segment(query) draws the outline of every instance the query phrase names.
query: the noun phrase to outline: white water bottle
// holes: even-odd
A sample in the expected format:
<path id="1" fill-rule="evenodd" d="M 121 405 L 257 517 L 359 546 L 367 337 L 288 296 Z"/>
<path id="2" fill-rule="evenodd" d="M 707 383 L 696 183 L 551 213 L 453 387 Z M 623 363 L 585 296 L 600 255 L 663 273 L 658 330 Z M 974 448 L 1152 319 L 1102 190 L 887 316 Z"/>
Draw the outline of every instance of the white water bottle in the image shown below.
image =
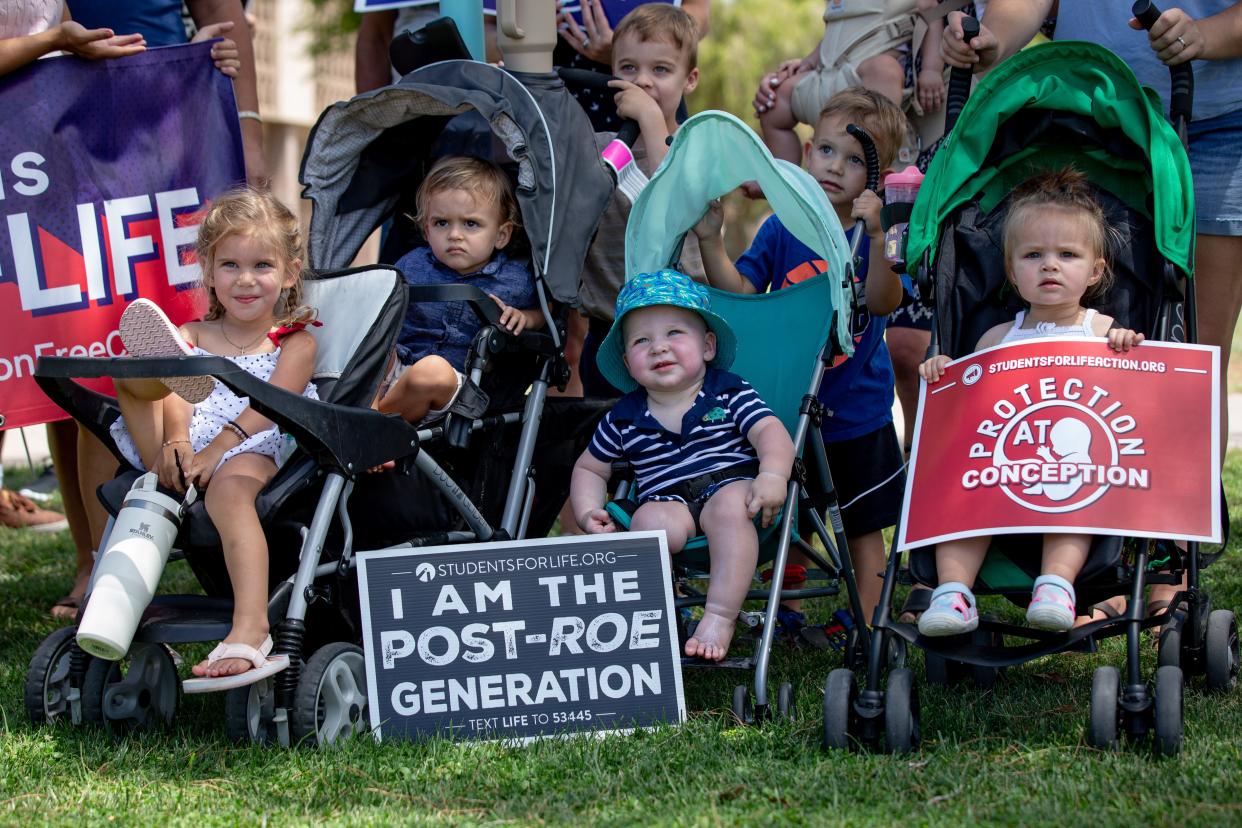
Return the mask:
<path id="1" fill-rule="evenodd" d="M 142 615 L 152 598 L 176 538 L 184 511 L 196 498 L 194 487 L 189 488 L 182 502 L 157 491 L 158 476 L 150 471 L 139 478 L 130 489 L 113 524 L 106 549 L 97 564 L 92 586 L 76 636 L 77 643 L 84 651 L 98 658 L 114 661 L 123 657 L 128 651 Z"/>

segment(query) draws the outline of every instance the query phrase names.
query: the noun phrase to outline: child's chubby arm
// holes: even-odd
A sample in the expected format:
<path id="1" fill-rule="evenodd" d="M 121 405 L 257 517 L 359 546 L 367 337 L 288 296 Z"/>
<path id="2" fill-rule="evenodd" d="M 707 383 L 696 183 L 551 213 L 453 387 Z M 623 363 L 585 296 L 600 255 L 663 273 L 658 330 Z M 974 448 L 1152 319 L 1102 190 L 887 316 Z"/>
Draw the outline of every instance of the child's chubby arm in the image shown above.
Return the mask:
<path id="1" fill-rule="evenodd" d="M 593 456 L 588 449 L 579 457 L 572 472 L 570 498 L 572 511 L 581 529 L 588 534 L 606 533 L 618 531 L 617 526 L 604 508 L 607 494 L 607 484 L 611 474 L 611 466 Z"/>
<path id="2" fill-rule="evenodd" d="M 943 375 L 947 364 L 953 360 L 948 355 L 938 354 L 921 363 L 919 367 L 919 374 L 929 385 L 938 381 Z M 997 325 L 987 331 L 976 344 L 974 351 L 978 351 L 998 345 L 1012 326 L 1013 322 L 1005 322 Z"/>
<path id="3" fill-rule="evenodd" d="M 869 261 L 866 279 L 866 296 L 868 312 L 874 316 L 885 316 L 897 309 L 902 301 L 904 290 L 899 276 L 893 272 L 884 256 L 884 233 L 881 227 L 880 214 L 883 203 L 881 198 L 872 190 L 865 190 L 854 200 L 852 216 L 865 222 L 865 231 L 869 240 Z"/>
<path id="4" fill-rule="evenodd" d="M 490 298 L 501 308 L 500 324 L 514 336 L 519 336 L 525 329 L 538 330 L 545 326 L 545 320 L 542 313 L 539 309 L 521 309 L 508 305 L 496 295 L 489 294 Z"/>
<path id="5" fill-rule="evenodd" d="M 641 88 L 628 81 L 615 79 L 608 82 L 608 86 L 617 90 L 614 99 L 619 117 L 623 119 L 632 119 L 638 123 L 642 140 L 651 169 L 658 167 L 668 151 L 667 140 L 670 134 L 664 115 L 657 101 Z"/>
<path id="6" fill-rule="evenodd" d="M 917 79 L 917 91 L 919 103 L 925 114 L 938 111 L 944 102 L 946 92 L 943 72 L 944 62 L 941 52 L 941 43 L 944 31 L 944 20 L 940 18 L 929 24 L 920 52 L 921 66 Z M 929 11 L 938 5 L 939 0 L 918 0 L 917 5 L 919 12 Z"/>
<path id="7" fill-rule="evenodd" d="M 1112 317 L 1097 313 L 1093 321 L 1093 332 L 1098 336 L 1107 337 L 1109 347 L 1118 352 L 1126 352 L 1142 343 L 1145 339 L 1144 335 L 1129 329 L 1118 327 L 1114 327 L 1115 321 Z"/>
<path id="8" fill-rule="evenodd" d="M 747 505 L 749 517 L 753 517 L 762 511 L 762 526 L 768 527 L 784 503 L 795 454 L 794 446 L 787 430 L 777 417 L 770 415 L 760 420 L 748 431 L 747 438 L 755 449 L 759 460 L 759 471 L 752 483 Z"/>
<path id="9" fill-rule="evenodd" d="M 698 241 L 706 277 L 713 287 L 735 293 L 752 294 L 756 292 L 753 284 L 739 272 L 727 253 L 722 237 L 723 219 L 723 210 L 720 200 L 716 199 L 710 203 L 702 219 L 691 228 Z"/>

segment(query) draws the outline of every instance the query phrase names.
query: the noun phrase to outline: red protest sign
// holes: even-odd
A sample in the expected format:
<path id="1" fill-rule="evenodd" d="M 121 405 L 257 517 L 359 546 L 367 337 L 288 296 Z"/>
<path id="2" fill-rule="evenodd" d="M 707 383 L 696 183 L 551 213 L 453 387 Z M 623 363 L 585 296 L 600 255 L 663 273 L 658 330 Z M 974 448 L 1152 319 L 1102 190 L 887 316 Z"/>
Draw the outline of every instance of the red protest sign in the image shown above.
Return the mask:
<path id="1" fill-rule="evenodd" d="M 899 535 L 899 548 L 912 548 L 972 535 L 1054 531 L 1178 538 L 1214 542 L 1220 541 L 1218 396 L 1219 350 L 1215 347 L 1149 342 L 1121 355 L 1111 350 L 1102 339 L 1046 339 L 1003 345 L 952 362 L 939 382 L 921 387 L 918 419 Z"/>

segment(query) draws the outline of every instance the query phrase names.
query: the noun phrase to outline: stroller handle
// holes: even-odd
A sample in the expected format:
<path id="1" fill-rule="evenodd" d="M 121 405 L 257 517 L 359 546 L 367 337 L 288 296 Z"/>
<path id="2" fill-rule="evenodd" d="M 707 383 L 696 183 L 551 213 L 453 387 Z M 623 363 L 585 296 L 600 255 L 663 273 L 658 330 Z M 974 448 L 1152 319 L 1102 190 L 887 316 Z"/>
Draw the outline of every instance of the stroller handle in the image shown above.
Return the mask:
<path id="1" fill-rule="evenodd" d="M 879 165 L 878 156 L 873 139 L 865 129 L 852 123 L 847 125 L 846 132 L 857 140 L 862 147 L 866 168 L 866 189 L 877 192 L 879 184 Z M 860 218 L 855 225 L 850 247 L 851 262 L 856 261 L 862 238 L 865 236 L 865 222 Z"/>
<path id="2" fill-rule="evenodd" d="M 946 98 L 946 109 L 944 134 L 950 134 L 969 96 L 973 72 L 971 68 L 955 67 L 951 68 Z M 968 42 L 980 34 L 980 22 L 972 15 L 963 15 L 961 22 L 964 42 Z"/>
<path id="3" fill-rule="evenodd" d="M 1186 143 L 1186 129 L 1191 119 L 1193 104 L 1194 79 L 1192 66 L 1187 62 L 1179 65 L 1169 67 L 1171 79 L 1171 89 L 1169 107 L 1169 116 L 1184 144 Z M 1132 6 L 1132 14 L 1146 30 L 1150 30 L 1161 14 L 1159 8 L 1150 0 L 1135 0 Z"/>

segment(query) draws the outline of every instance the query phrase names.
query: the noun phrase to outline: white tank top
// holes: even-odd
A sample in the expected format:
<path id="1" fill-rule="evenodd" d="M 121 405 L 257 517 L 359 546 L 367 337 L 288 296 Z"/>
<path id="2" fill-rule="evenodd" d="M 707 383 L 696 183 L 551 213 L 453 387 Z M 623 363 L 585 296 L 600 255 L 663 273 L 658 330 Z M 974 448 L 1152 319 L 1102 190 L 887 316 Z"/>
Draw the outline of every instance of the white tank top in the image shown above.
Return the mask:
<path id="1" fill-rule="evenodd" d="M 1002 339 L 1000 344 L 1023 341 L 1031 339 L 1049 337 L 1094 337 L 1093 322 L 1096 313 L 1095 309 L 1087 309 L 1082 322 L 1074 325 L 1060 326 L 1050 322 L 1040 322 L 1030 329 L 1022 329 L 1026 311 L 1019 311 L 1012 326 Z"/>

